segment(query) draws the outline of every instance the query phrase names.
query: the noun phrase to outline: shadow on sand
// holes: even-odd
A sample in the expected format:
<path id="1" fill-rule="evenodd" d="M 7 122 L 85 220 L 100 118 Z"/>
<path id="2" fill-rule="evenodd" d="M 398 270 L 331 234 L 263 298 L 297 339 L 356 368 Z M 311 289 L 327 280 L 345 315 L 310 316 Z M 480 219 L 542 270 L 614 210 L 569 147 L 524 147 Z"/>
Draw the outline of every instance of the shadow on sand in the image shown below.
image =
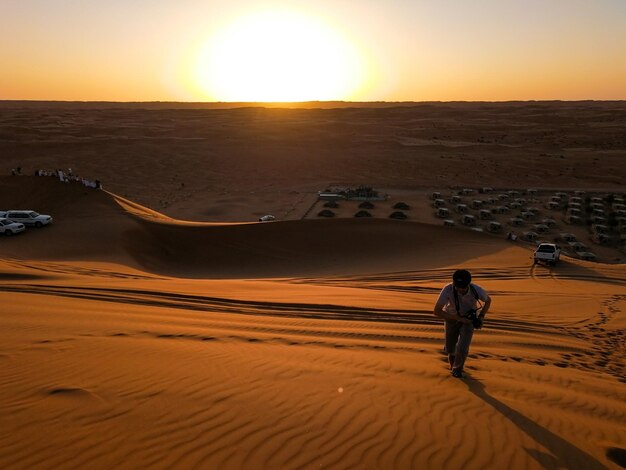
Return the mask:
<path id="1" fill-rule="evenodd" d="M 503 415 L 519 428 L 523 432 L 549 450 L 551 455 L 534 449 L 525 449 L 545 469 L 567 468 L 583 468 L 588 470 L 607 469 L 604 465 L 588 454 L 510 407 L 488 394 L 482 382 L 468 377 L 466 383 L 470 391 Z"/>

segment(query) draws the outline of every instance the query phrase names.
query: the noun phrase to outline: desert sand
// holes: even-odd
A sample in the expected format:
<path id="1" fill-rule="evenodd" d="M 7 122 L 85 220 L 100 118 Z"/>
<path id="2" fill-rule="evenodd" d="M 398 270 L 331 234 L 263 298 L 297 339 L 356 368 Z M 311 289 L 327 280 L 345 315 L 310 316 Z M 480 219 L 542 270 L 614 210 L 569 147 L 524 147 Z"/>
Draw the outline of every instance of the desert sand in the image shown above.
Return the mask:
<path id="1" fill-rule="evenodd" d="M 596 263 L 564 256 L 557 267 L 533 266 L 530 247 L 483 233 L 442 226 L 429 216 L 402 221 L 385 218 L 301 218 L 321 190 L 332 184 L 371 184 L 403 196 L 452 185 L 599 189 L 624 193 L 625 103 L 481 103 L 323 109 L 167 109 L 169 106 L 7 103 L 0 105 L 0 146 L 7 175 L 0 177 L 0 209 L 29 208 L 54 216 L 53 225 L 0 239 L 0 275 L 3 305 L 0 317 L 0 468 L 624 468 L 626 462 L 626 267 L 621 263 Z M 431 312 L 439 292 L 458 266 L 469 269 L 494 300 L 484 329 L 475 334 L 463 381 L 450 376 L 443 350 L 443 325 Z M 32 175 L 37 168 L 66 168 L 104 183 L 104 191 Z M 276 213 L 278 222 L 256 223 L 263 213 Z M 28 176 L 8 176 L 19 165 Z"/>

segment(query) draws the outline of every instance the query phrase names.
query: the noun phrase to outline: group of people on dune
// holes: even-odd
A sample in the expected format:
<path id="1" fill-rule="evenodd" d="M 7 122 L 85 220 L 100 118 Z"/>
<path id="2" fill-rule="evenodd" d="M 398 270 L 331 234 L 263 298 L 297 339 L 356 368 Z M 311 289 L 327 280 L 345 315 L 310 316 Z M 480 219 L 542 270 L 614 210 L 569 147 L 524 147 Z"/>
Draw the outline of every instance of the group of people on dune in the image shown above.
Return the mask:
<path id="1" fill-rule="evenodd" d="M 35 176 L 51 176 L 57 178 L 62 182 L 78 182 L 82 184 L 86 187 L 97 189 L 102 189 L 102 185 L 100 180 L 90 180 L 74 174 L 71 168 L 67 168 L 67 172 L 61 169 L 51 170 L 37 169 L 35 172 Z M 14 176 L 19 176 L 23 175 L 21 166 L 11 170 L 11 174 Z"/>

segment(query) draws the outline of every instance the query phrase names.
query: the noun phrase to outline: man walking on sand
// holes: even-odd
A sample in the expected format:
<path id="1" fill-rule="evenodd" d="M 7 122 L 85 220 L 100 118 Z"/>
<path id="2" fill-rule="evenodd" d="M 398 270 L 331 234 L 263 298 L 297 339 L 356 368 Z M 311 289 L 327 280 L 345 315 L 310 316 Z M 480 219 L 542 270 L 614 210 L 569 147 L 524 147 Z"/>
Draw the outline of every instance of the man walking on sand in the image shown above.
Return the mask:
<path id="1" fill-rule="evenodd" d="M 477 311 L 480 326 L 491 305 L 491 298 L 481 287 L 471 282 L 471 272 L 462 269 L 454 272 L 451 283 L 445 286 L 442 290 L 434 308 L 434 315 L 445 320 L 445 345 L 453 377 L 463 378 L 463 367 L 468 354 L 475 327 L 471 319 L 467 318 L 468 312 Z M 482 306 L 477 305 L 480 301 L 484 302 Z"/>

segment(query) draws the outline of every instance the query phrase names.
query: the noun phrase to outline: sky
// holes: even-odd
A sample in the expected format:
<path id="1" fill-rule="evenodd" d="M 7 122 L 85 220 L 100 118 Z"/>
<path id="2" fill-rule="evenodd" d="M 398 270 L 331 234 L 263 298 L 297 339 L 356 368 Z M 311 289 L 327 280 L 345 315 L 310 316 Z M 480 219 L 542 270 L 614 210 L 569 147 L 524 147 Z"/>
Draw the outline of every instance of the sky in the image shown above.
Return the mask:
<path id="1" fill-rule="evenodd" d="M 626 99 L 626 0 L 293 0 L 289 1 L 209 0 L 0 0 L 0 100 L 157 101 L 306 101 L 310 100 L 391 101 L 609 100 Z"/>

